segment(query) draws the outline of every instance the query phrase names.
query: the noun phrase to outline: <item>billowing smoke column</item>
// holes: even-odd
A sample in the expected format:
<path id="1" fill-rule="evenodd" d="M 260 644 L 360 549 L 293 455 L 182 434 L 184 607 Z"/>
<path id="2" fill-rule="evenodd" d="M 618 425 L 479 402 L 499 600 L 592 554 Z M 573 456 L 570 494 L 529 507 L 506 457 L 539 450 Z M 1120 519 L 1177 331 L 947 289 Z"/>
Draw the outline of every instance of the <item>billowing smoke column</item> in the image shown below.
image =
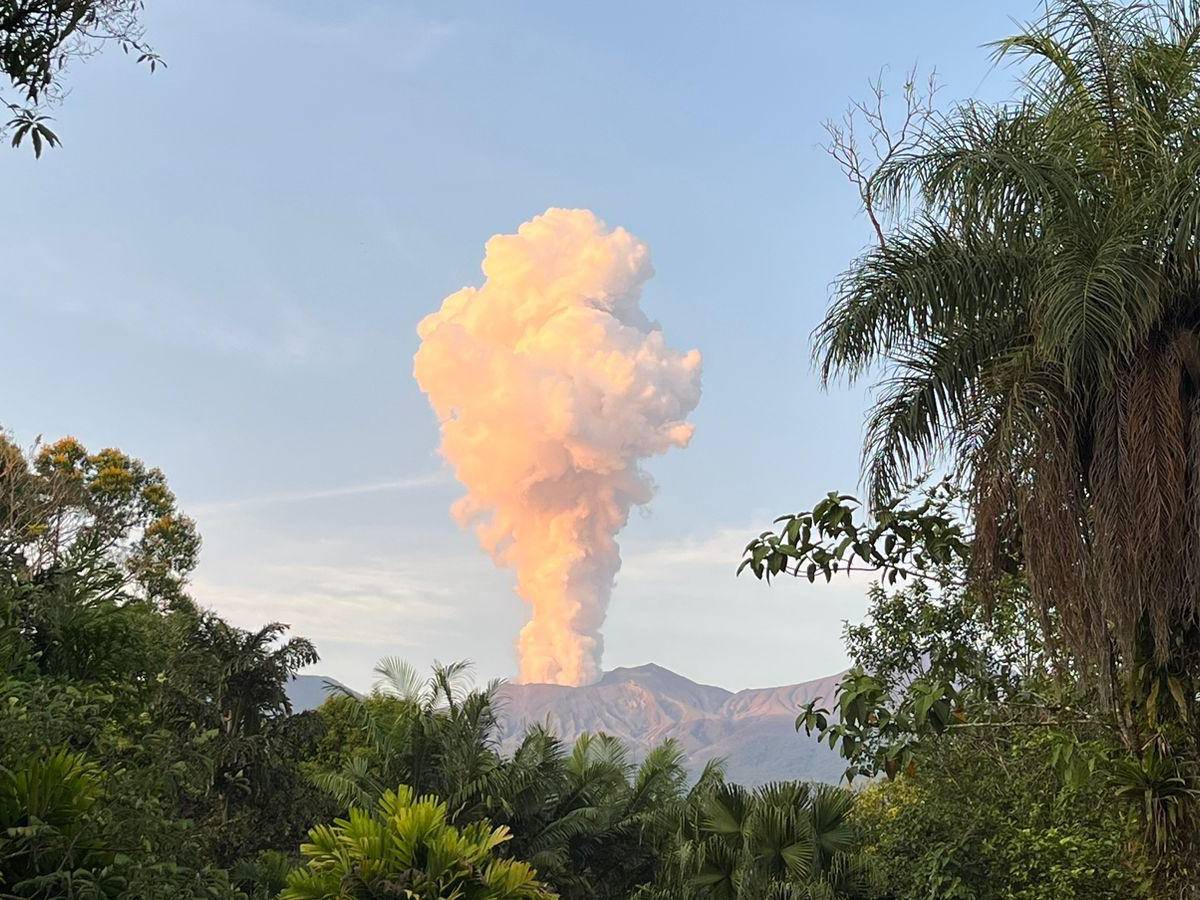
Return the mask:
<path id="1" fill-rule="evenodd" d="M 518 593 L 532 606 L 532 618 L 521 631 L 518 645 L 521 681 L 579 685 L 599 677 L 603 639 L 600 633 L 620 559 L 615 535 L 626 524 L 631 506 L 649 501 L 654 487 L 638 461 L 689 443 L 694 427 L 684 420 L 700 401 L 700 352 L 679 353 L 666 346 L 661 331 L 638 306 L 642 284 L 653 274 L 647 246 L 621 227 L 611 230 L 590 211 L 553 208 L 520 226 L 516 234 L 496 235 L 486 244 L 483 287 L 458 290 L 421 323 L 413 373 L 441 420 L 441 451 L 468 492 L 451 510 L 461 525 L 474 525 L 480 541 L 497 562 L 516 569 Z"/>

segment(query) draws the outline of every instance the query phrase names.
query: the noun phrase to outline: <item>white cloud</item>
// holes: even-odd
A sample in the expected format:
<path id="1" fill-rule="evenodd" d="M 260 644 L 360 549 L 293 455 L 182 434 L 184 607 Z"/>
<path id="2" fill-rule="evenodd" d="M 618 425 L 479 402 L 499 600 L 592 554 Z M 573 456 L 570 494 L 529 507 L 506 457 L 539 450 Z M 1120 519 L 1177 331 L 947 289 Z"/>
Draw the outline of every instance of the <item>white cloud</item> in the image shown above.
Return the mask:
<path id="1" fill-rule="evenodd" d="M 443 472 L 431 472 L 423 474 L 396 479 L 358 484 L 284 492 L 214 501 L 190 505 L 189 511 L 198 516 L 212 517 L 219 514 L 292 503 L 301 503 L 391 492 L 416 490 L 449 482 L 448 476 Z"/>
<path id="2" fill-rule="evenodd" d="M 873 579 L 865 572 L 810 584 L 805 578 L 780 578 L 767 585 L 746 572 L 735 574 L 747 542 L 764 529 L 760 520 L 743 526 L 720 526 L 710 532 L 662 541 L 628 541 L 623 548 L 624 559 L 610 611 L 605 668 L 653 662 L 731 689 L 793 683 L 839 671 L 847 664 L 840 634 L 843 621 L 860 619 L 865 609 L 867 588 Z"/>
<path id="3" fill-rule="evenodd" d="M 411 566 L 373 565 L 270 565 L 255 571 L 255 584 L 245 585 L 199 579 L 191 589 L 195 599 L 241 627 L 255 628 L 267 621 L 283 621 L 292 626 L 293 633 L 317 640 L 334 640 L 381 646 L 416 646 L 423 631 L 438 627 L 454 617 L 455 610 L 445 602 L 450 593 L 445 586 L 420 577 Z"/>
<path id="4" fill-rule="evenodd" d="M 743 557 L 744 550 L 748 542 L 763 531 L 760 523 L 755 525 L 721 527 L 709 534 L 635 546 L 625 554 L 620 576 L 622 580 L 650 581 L 677 580 L 681 570 L 705 569 L 710 573 L 718 572 L 732 579 Z M 830 585 L 836 587 L 841 585 L 850 586 L 857 595 L 877 579 L 871 573 L 855 571 L 848 574 L 835 575 Z M 738 580 L 754 580 L 752 574 L 745 570 Z M 808 584 L 806 579 L 800 578 L 800 582 Z"/>

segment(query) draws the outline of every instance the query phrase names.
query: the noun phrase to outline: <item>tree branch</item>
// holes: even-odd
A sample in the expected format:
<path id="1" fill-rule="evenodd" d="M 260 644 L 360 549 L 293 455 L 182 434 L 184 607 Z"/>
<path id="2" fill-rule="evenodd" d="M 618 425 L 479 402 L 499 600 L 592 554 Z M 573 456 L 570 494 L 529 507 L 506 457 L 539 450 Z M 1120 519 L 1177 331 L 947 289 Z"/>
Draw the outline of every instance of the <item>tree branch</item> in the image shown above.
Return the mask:
<path id="1" fill-rule="evenodd" d="M 918 145 L 934 112 L 934 101 L 938 88 L 935 71 L 931 71 L 923 88 L 917 87 L 917 70 L 915 65 L 908 73 L 902 89 L 903 113 L 892 121 L 886 113 L 887 92 L 883 88 L 883 71 L 870 83 L 870 99 L 852 102 L 840 121 L 828 120 L 823 125 L 830 139 L 824 148 L 858 191 L 863 208 L 873 228 L 880 247 L 886 246 L 885 231 L 881 221 L 883 214 L 876 191 L 876 177 L 886 165 Z M 864 149 L 860 141 L 857 128 L 860 118 L 866 127 L 869 152 Z"/>

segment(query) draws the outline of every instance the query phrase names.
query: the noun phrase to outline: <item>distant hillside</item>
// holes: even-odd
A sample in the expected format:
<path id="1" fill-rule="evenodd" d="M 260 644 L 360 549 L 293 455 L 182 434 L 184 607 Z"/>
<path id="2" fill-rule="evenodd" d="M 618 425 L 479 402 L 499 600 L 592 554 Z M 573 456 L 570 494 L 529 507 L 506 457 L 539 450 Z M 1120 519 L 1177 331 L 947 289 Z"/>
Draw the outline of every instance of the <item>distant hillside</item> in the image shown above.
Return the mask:
<path id="1" fill-rule="evenodd" d="M 836 782 L 846 766 L 835 751 L 795 731 L 794 723 L 799 707 L 815 697 L 831 698 L 841 674 L 789 686 L 731 692 L 722 688 L 699 684 L 655 664 L 607 671 L 598 683 L 581 687 L 509 684 L 503 687 L 501 746 L 506 750 L 516 747 L 527 725 L 545 723 L 568 743 L 585 731 L 609 733 L 627 742 L 639 756 L 668 737 L 678 740 L 687 754 L 690 768 L 697 772 L 712 757 L 725 757 L 728 777 L 749 786 L 777 779 L 801 779 Z"/>
<path id="2" fill-rule="evenodd" d="M 286 689 L 294 714 L 314 709 L 321 705 L 331 692 L 338 690 L 350 690 L 335 679 L 313 675 L 298 675 L 291 680 Z"/>
<path id="3" fill-rule="evenodd" d="M 841 674 L 788 686 L 732 692 L 719 687 L 699 684 L 655 664 L 607 671 L 598 683 L 581 687 L 540 684 L 507 684 L 501 689 L 499 738 L 502 750 L 514 750 L 529 725 L 545 723 L 568 744 L 585 731 L 607 733 L 624 740 L 638 757 L 667 738 L 676 738 L 686 752 L 689 768 L 697 772 L 712 757 L 725 757 L 728 778 L 750 786 L 784 778 L 836 782 L 846 766 L 833 749 L 795 731 L 794 723 L 799 707 L 817 696 L 830 700 Z M 339 685 L 334 679 L 299 675 L 287 688 L 296 712 L 318 707 L 328 696 L 327 684 Z"/>

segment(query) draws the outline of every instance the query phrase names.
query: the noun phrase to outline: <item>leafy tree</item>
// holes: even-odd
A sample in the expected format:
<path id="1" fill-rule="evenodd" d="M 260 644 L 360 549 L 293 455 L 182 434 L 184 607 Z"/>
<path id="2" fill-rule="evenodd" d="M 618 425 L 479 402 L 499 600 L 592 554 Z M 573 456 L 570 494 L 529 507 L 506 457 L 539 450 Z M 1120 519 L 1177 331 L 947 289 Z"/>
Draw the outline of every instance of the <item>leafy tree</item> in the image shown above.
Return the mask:
<path id="1" fill-rule="evenodd" d="M 45 108 L 60 99 L 63 92 L 61 80 L 68 63 L 73 59 L 90 55 L 108 44 L 117 44 L 126 54 L 133 53 L 153 71 L 164 62 L 145 42 L 141 19 L 144 0 L 0 0 L 0 72 L 10 80 L 17 102 L 2 100 L 12 116 L 5 127 L 12 131 L 12 147 L 18 147 L 27 136 L 36 156 L 40 157 L 45 145 L 56 147 L 60 139 L 49 127 Z"/>
<path id="2" fill-rule="evenodd" d="M 114 854 L 102 848 L 91 812 L 101 796 L 101 771 L 81 755 L 61 750 L 44 757 L 35 757 L 11 770 L 0 767 L 0 889 L 6 895 L 34 897 L 82 896 L 117 897 L 125 882 L 113 871 Z"/>
<path id="3" fill-rule="evenodd" d="M 352 806 L 347 818 L 310 830 L 309 841 L 300 848 L 307 865 L 289 875 L 280 900 L 334 900 L 389 897 L 435 900 L 452 897 L 482 900 L 530 900 L 555 896 L 538 883 L 533 868 L 520 861 L 498 858 L 495 852 L 509 837 L 507 830 L 479 820 L 461 830 L 448 823 L 446 804 L 431 796 L 417 797 L 407 785 L 383 793 L 371 812 Z"/>
<path id="4" fill-rule="evenodd" d="M 182 586 L 197 563 L 200 541 L 193 521 L 179 511 L 163 473 L 113 448 L 91 453 L 74 437 L 36 446 L 29 455 L 0 433 L 0 564 L 8 576 L 31 582 L 57 571 L 74 571 L 112 565 L 121 573 L 119 587 L 160 605 L 183 600 Z"/>
<path id="5" fill-rule="evenodd" d="M 722 783 L 693 795 L 681 819 L 677 835 L 657 882 L 640 896 L 671 898 L 745 898 L 851 898 L 871 896 L 876 880 L 873 863 L 859 851 L 858 832 L 849 819 L 855 800 L 849 791 L 829 786 L 792 782 L 768 784 L 752 792 L 740 786 Z"/>
<path id="6" fill-rule="evenodd" d="M 1023 729 L 965 729 L 952 732 L 923 750 L 913 771 L 900 779 L 871 782 L 858 796 L 852 821 L 861 829 L 864 850 L 880 867 L 884 898 L 907 898 L 997 900 L 1110 900 L 1156 896 L 1148 880 L 1145 856 L 1139 847 L 1128 807 L 1110 802 L 1102 778 L 1065 782 L 1055 757 L 1061 746 L 1050 731 Z"/>
<path id="7" fill-rule="evenodd" d="M 836 688 L 836 716 L 816 698 L 802 709 L 796 726 L 838 748 L 849 763 L 846 779 L 886 773 L 890 778 L 913 764 L 914 756 L 929 739 L 945 731 L 954 719 L 962 720 L 964 702 L 972 693 L 991 699 L 1011 694 L 1019 684 L 1011 659 L 996 660 L 991 652 L 1012 636 L 989 628 L 965 592 L 964 568 L 970 556 L 970 539 L 952 511 L 957 504 L 957 493 L 945 482 L 928 489 L 915 505 L 894 498 L 878 511 L 874 521 L 862 521 L 857 499 L 831 492 L 811 510 L 777 518 L 778 532 L 766 531 L 748 544 L 738 573 L 747 569 L 765 581 L 781 574 L 829 581 L 838 573 L 868 572 L 880 578 L 870 589 L 872 622 L 847 630 L 847 648 L 854 663 Z M 911 586 L 891 595 L 884 586 L 911 579 Z"/>
<path id="8" fill-rule="evenodd" d="M 226 867 L 269 846 L 294 848 L 309 826 L 334 812 L 300 772 L 301 759 L 315 748 L 321 722 L 317 716 L 291 717 L 284 686 L 294 669 L 316 658 L 308 641 L 284 639 L 283 625 L 246 633 L 195 607 L 185 592 L 199 542 L 190 521 L 180 513 L 161 473 L 113 449 L 94 454 L 68 439 L 24 453 L 0 440 L 0 758 L 14 773 L 37 772 L 38 797 L 70 792 L 76 776 L 51 760 L 82 758 L 103 788 L 71 824 L 70 853 L 50 854 L 65 824 L 49 824 L 35 807 L 3 837 L 40 840 L 36 889 L 46 896 L 88 896 L 111 887 L 126 898 L 233 897 Z M 28 843 L 0 841 L 0 872 L 19 872 L 33 860 Z"/>
<path id="9" fill-rule="evenodd" d="M 831 493 L 810 511 L 782 517 L 779 532 L 765 532 L 749 544 L 739 572 L 747 567 L 763 580 L 781 574 L 830 579 L 837 573 L 868 572 L 880 577 L 868 590 L 870 602 L 868 622 L 845 629 L 846 646 L 853 664 L 837 686 L 835 713 L 821 706 L 821 697 L 802 708 L 797 726 L 838 748 L 850 762 L 845 777 L 894 775 L 910 766 L 927 741 L 953 727 L 963 727 L 967 715 L 987 715 L 1001 706 L 1009 719 L 1017 707 L 1042 706 L 1050 701 L 1035 691 L 1053 687 L 1038 621 L 1032 619 L 1024 583 L 1012 577 L 984 598 L 970 588 L 966 568 L 970 561 L 971 540 L 957 516 L 957 492 L 945 482 L 928 489 L 913 503 L 893 499 L 869 522 L 861 521 L 856 499 Z"/>
<path id="10" fill-rule="evenodd" d="M 863 524 L 852 498 L 833 496 L 816 510 L 780 521 L 814 521 L 809 531 L 768 533 L 747 547 L 748 559 L 764 547 L 762 578 L 768 577 L 773 557 L 788 558 L 787 572 L 804 574 L 809 556 L 820 552 L 841 570 L 860 568 L 899 573 L 904 586 L 871 585 L 867 620 L 845 628 L 844 640 L 852 665 L 837 687 L 831 711 L 820 697 L 802 708 L 796 726 L 837 748 L 848 762 L 847 777 L 887 775 L 866 789 L 860 818 L 869 831 L 867 846 L 883 867 L 886 897 L 1121 897 L 1149 890 L 1142 847 L 1135 845 L 1134 817 L 1149 797 L 1156 803 L 1169 794 L 1160 783 L 1149 781 L 1121 744 L 1119 725 L 1093 685 L 1077 679 L 1042 642 L 1043 628 L 1021 578 L 1010 576 L 983 595 L 967 577 L 971 545 L 946 503 L 890 503 L 882 523 Z M 924 547 L 924 541 L 955 549 L 950 555 Z M 1180 814 L 1177 805 L 1156 808 L 1167 816 Z M 1118 778 L 1141 788 L 1122 789 Z M 903 532 L 889 541 L 893 527 Z"/>
<path id="11" fill-rule="evenodd" d="M 1130 760 L 1123 791 L 1152 791 L 1146 809 L 1173 812 L 1146 816 L 1147 837 L 1176 884 L 1194 883 L 1198 869 L 1200 741 L 1200 634 L 1197 629 L 1200 449 L 1200 325 L 1193 302 L 1200 265 L 1200 196 L 1195 172 L 1200 153 L 1200 7 L 1192 3 L 1052 0 L 1042 18 L 995 46 L 996 57 L 1023 65 L 1023 91 L 1014 102 L 993 106 L 972 102 L 922 119 L 917 133 L 868 175 L 873 219 L 888 223 L 838 282 L 835 300 L 816 333 L 816 357 L 825 381 L 880 373 L 878 402 L 868 421 L 864 466 L 871 507 L 882 512 L 908 479 L 931 465 L 943 466 L 968 486 L 972 580 L 985 587 L 1022 570 L 1046 639 L 1068 669 L 1105 697 Z"/>
<path id="12" fill-rule="evenodd" d="M 860 501 L 850 495 L 831 492 L 810 510 L 776 518 L 777 531 L 766 530 L 748 544 L 737 574 L 749 569 L 757 578 L 768 580 L 781 574 L 807 578 L 811 584 L 820 576 L 828 583 L 836 574 L 869 573 L 877 575 L 884 584 L 893 585 L 899 580 L 946 580 L 950 568 L 969 559 L 971 538 L 958 519 L 959 492 L 948 481 L 928 487 L 915 504 L 908 502 L 910 491 L 891 499 L 875 510 L 871 521 L 863 521 Z"/>

